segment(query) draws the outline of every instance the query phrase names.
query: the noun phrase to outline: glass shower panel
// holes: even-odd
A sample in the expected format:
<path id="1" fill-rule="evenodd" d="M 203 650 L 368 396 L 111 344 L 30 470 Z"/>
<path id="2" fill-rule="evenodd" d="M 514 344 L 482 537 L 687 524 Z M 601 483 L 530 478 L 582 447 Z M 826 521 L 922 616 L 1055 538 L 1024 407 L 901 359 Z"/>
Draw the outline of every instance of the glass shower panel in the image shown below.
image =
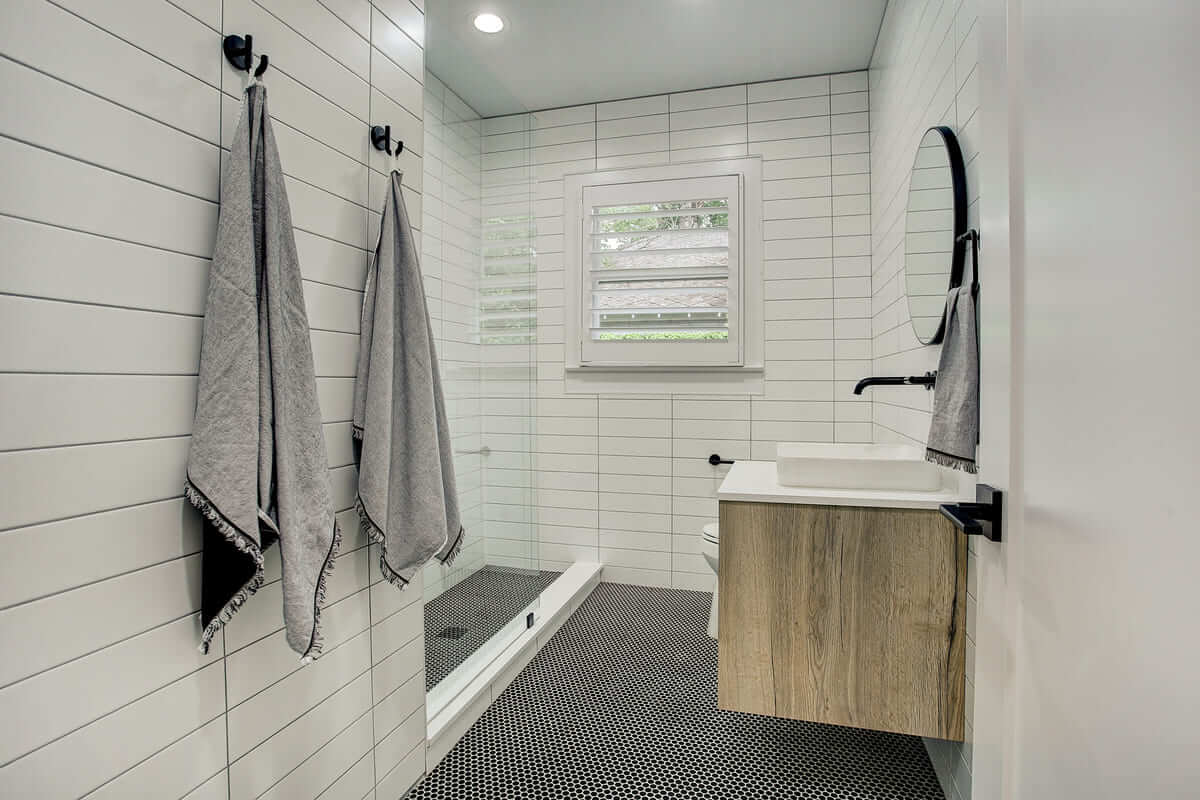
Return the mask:
<path id="1" fill-rule="evenodd" d="M 486 131 L 496 123 L 485 120 L 434 74 L 425 73 L 422 237 L 421 246 L 426 285 L 437 338 L 465 535 L 463 550 L 451 566 L 431 563 L 423 571 L 427 691 L 464 681 L 525 628 L 525 616 L 537 608 L 537 596 L 549 580 L 536 570 L 537 552 L 532 515 L 531 436 L 534 371 L 535 272 L 531 223 L 532 199 L 524 165 L 485 152 Z M 514 140 L 517 161 L 526 158 L 524 144 Z"/>
<path id="2" fill-rule="evenodd" d="M 485 520 L 489 564 L 503 576 L 507 608 L 533 600 L 558 574 L 538 570 L 538 544 L 534 514 L 533 428 L 535 417 L 537 297 L 536 254 L 529 114 L 484 119 L 483 219 L 483 275 L 480 292 L 481 338 L 484 385 L 484 439 L 492 451 L 485 463 Z"/>

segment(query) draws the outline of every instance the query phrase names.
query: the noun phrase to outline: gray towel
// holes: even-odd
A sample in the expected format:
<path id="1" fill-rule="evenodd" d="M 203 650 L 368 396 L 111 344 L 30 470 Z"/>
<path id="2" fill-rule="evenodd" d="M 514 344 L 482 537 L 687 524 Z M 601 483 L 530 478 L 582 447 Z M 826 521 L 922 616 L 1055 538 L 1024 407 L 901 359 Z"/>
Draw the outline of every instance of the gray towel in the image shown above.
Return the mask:
<path id="1" fill-rule="evenodd" d="M 951 290 L 947 296 L 945 331 L 936 383 L 932 421 L 927 443 L 926 460 L 973 474 L 977 472 L 976 458 L 979 418 L 979 364 L 975 305 L 972 286 L 964 285 Z"/>
<path id="2" fill-rule="evenodd" d="M 401 173 L 392 171 L 384 205 L 379 242 L 366 280 L 355 391 L 353 429 L 359 473 L 357 507 L 364 530 L 380 547 L 380 566 L 383 577 L 403 588 L 432 556 L 449 564 L 460 549 L 464 533 L 459 517 L 452 451 L 435 348 L 417 252 L 401 190 Z"/>
<path id="3" fill-rule="evenodd" d="M 304 298 L 283 175 L 267 111 L 265 87 L 254 83 L 248 89 L 222 179 L 219 220 L 204 321 L 196 411 L 187 469 L 186 496 L 205 517 L 202 595 L 202 649 L 205 653 L 213 636 L 263 583 L 263 552 L 277 541 L 281 547 L 283 611 L 288 644 L 307 661 L 320 655 L 319 615 L 325 587 L 341 538 L 334 517 Z"/>

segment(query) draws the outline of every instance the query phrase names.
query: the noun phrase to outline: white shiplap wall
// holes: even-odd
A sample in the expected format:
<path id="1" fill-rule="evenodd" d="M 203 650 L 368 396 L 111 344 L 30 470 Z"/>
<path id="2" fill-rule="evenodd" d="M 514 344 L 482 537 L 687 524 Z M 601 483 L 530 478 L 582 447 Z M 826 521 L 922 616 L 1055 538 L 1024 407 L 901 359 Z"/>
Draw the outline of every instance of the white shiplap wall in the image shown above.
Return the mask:
<path id="1" fill-rule="evenodd" d="M 913 375 L 937 368 L 940 347 L 922 347 L 913 332 L 904 291 L 903 244 L 909 173 L 919 141 L 930 125 L 948 124 L 958 135 L 966 164 L 970 226 L 978 228 L 979 188 L 979 120 L 976 64 L 978 55 L 975 0 L 890 0 L 870 68 L 872 245 L 873 267 L 872 282 L 873 372 L 878 375 Z M 967 741 L 963 744 L 925 740 L 949 799 L 966 800 L 971 796 L 971 746 L 973 726 L 977 569 L 975 537 L 971 538 L 968 559 L 967 636 Z M 918 388 L 873 390 L 873 437 L 876 442 L 925 443 L 929 428 L 932 394 Z"/>
<path id="2" fill-rule="evenodd" d="M 421 221 L 423 20 L 421 0 L 123 0 L 8 0 L 0 14 L 0 166 L 0 444 L 0 676 L 0 796 L 47 798 L 397 798 L 419 777 L 426 764 L 421 587 L 400 593 L 381 579 L 354 518 L 349 424 L 362 282 L 383 196 L 389 159 L 369 147 L 368 123 L 390 123 L 407 148 L 401 159 L 411 217 Z M 282 640 L 277 549 L 268 558 L 268 582 L 225 630 L 208 657 L 197 653 L 200 564 L 198 518 L 181 499 L 207 279 L 217 216 L 220 159 L 236 124 L 242 79 L 221 57 L 222 32 L 249 34 L 272 62 L 266 77 L 302 264 L 334 493 L 345 538 L 325 603 L 326 655 L 304 669 Z M 428 289 L 440 327 L 444 284 L 431 274 Z"/>
<path id="3" fill-rule="evenodd" d="M 706 464 L 710 452 L 734 459 L 772 459 L 777 441 L 870 441 L 870 403 L 850 394 L 853 382 L 870 371 L 870 222 L 867 75 L 863 72 L 802 78 L 587 105 L 484 120 L 484 208 L 490 195 L 518 197 L 532 193 L 534 225 L 528 240 L 536 253 L 537 308 L 533 486 L 537 557 L 544 568 L 560 568 L 576 560 L 601 560 L 608 580 L 692 588 L 711 588 L 713 575 L 699 554 L 701 526 L 716 519 L 715 490 L 724 472 Z M 756 396 L 647 395 L 638 397 L 565 394 L 563 379 L 563 174 L 609 168 L 749 155 L 764 157 L 767 392 Z"/>

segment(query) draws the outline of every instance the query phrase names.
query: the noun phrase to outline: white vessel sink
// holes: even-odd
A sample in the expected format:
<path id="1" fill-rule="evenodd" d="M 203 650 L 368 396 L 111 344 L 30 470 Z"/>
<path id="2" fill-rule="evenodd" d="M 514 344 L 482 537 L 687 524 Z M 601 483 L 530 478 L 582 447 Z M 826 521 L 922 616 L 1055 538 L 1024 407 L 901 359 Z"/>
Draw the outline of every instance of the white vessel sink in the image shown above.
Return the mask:
<path id="1" fill-rule="evenodd" d="M 889 444 L 867 444 L 779 443 L 776 456 L 777 480 L 781 486 L 839 489 L 936 491 L 943 488 L 942 469 L 924 459 L 924 451 L 917 446 Z"/>

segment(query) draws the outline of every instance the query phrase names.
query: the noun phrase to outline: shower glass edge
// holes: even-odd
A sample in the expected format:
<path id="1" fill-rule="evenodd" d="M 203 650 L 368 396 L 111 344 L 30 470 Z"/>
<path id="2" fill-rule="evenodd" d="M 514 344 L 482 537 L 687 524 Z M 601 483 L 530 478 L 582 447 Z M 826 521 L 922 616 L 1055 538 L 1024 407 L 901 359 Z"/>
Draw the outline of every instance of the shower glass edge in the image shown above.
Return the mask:
<path id="1" fill-rule="evenodd" d="M 497 120 L 484 120 L 432 71 L 425 71 L 422 234 L 422 264 L 435 327 L 466 537 L 463 551 L 449 568 L 434 561 L 423 570 L 426 713 L 431 720 L 514 641 L 526 633 L 528 616 L 538 614 L 540 592 L 557 574 L 540 571 L 534 502 L 533 435 L 536 376 L 536 267 L 530 115 L 522 114 Z M 505 155 L 484 157 L 491 147 L 504 148 Z"/>

